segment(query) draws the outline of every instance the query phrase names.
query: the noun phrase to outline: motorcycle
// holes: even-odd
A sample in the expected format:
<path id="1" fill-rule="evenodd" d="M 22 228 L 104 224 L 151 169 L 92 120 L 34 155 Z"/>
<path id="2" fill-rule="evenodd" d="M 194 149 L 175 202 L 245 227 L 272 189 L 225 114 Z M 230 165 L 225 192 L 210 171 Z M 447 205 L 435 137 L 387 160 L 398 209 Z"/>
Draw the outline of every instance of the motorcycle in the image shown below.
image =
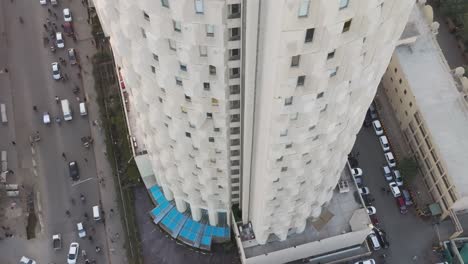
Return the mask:
<path id="1" fill-rule="evenodd" d="M 61 118 L 60 117 L 56 117 L 55 120 L 56 123 L 60 125 L 61 123 Z"/>
<path id="2" fill-rule="evenodd" d="M 56 49 L 55 46 L 51 46 L 50 49 L 52 53 L 55 53 Z"/>
<path id="3" fill-rule="evenodd" d="M 80 194 L 80 199 L 84 204 L 85 200 L 86 200 L 84 195 L 82 194 Z"/>

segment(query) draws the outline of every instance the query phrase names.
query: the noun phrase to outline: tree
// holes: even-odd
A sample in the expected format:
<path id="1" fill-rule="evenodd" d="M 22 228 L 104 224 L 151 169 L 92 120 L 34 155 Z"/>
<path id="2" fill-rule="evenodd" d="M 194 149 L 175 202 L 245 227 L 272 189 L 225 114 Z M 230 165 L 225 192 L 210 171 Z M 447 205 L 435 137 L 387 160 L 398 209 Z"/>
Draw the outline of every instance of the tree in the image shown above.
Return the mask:
<path id="1" fill-rule="evenodd" d="M 413 180 L 418 172 L 418 169 L 419 167 L 417 163 L 413 157 L 406 157 L 402 160 L 401 160 L 398 167 L 402 175 L 410 182 Z"/>

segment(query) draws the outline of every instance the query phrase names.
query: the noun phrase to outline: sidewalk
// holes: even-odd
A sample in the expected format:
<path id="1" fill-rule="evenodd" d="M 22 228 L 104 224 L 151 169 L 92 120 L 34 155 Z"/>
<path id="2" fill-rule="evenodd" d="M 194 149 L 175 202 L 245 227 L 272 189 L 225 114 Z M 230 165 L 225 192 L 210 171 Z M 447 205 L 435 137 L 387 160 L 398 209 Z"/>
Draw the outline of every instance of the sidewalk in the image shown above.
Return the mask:
<path id="1" fill-rule="evenodd" d="M 122 226 L 120 212 L 118 207 L 119 193 L 116 192 L 113 173 L 107 158 L 105 139 L 105 131 L 98 125 L 93 125 L 93 121 L 97 120 L 100 125 L 99 107 L 97 103 L 97 94 L 95 90 L 95 82 L 92 74 L 93 70 L 92 59 L 93 55 L 97 52 L 91 33 L 91 26 L 86 22 L 87 8 L 77 1 L 70 1 L 70 5 L 76 6 L 74 10 L 81 10 L 85 19 L 80 21 L 82 23 L 75 23 L 75 29 L 77 33 L 78 41 L 78 53 L 82 70 L 82 85 L 88 105 L 89 120 L 91 127 L 91 135 L 94 140 L 94 150 L 96 162 L 96 172 L 98 177 L 104 181 L 100 186 L 100 197 L 102 209 L 105 213 L 100 217 L 104 217 L 105 221 L 109 263 L 118 264 L 125 264 L 129 263 L 125 246 L 125 232 Z"/>

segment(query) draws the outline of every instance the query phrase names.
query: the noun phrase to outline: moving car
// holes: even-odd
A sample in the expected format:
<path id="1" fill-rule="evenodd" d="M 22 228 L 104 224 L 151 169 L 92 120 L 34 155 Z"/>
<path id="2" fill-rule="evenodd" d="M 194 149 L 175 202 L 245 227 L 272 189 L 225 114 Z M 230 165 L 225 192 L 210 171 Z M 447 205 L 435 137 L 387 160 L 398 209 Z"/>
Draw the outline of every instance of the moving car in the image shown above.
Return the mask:
<path id="1" fill-rule="evenodd" d="M 393 178 L 391 170 L 389 167 L 390 166 L 383 166 L 383 170 L 386 181 L 390 181 L 389 182 L 393 181 Z"/>
<path id="2" fill-rule="evenodd" d="M 396 182 L 398 186 L 403 186 L 403 180 L 401 175 L 399 171 L 400 170 L 395 170 L 393 171 L 395 178 L 395 182 Z"/>
<path id="3" fill-rule="evenodd" d="M 69 251 L 67 259 L 67 263 L 70 264 L 76 264 L 79 253 L 79 244 L 76 242 L 72 242 L 70 245 Z"/>
<path id="4" fill-rule="evenodd" d="M 64 22 L 64 28 L 63 26 L 64 31 L 67 36 L 72 36 L 74 35 L 74 31 L 72 22 Z"/>
<path id="5" fill-rule="evenodd" d="M 367 207 L 367 212 L 369 215 L 373 215 L 376 214 L 376 208 L 373 206 L 367 206 L 366 209 Z"/>
<path id="6" fill-rule="evenodd" d="M 363 188 L 358 188 L 359 193 L 362 195 L 367 195 L 371 192 L 370 191 L 368 187 L 361 187 Z"/>
<path id="7" fill-rule="evenodd" d="M 42 5 L 46 5 L 47 3 L 47 1 L 45 0 L 40 0 L 40 4 Z"/>
<path id="8" fill-rule="evenodd" d="M 33 260 L 27 257 L 23 256 L 22 256 L 19 263 L 22 264 L 36 264 L 36 261 Z"/>
<path id="9" fill-rule="evenodd" d="M 384 136 L 380 136 L 379 139 L 380 144 L 384 152 L 386 152 L 390 150 L 390 146 L 387 138 L 384 134 Z"/>
<path id="10" fill-rule="evenodd" d="M 80 222 L 78 223 L 77 224 L 78 235 L 81 239 L 82 238 L 86 237 L 86 232 L 82 223 Z"/>
<path id="11" fill-rule="evenodd" d="M 376 120 L 372 122 L 372 125 L 377 136 L 379 136 L 383 135 L 383 129 L 379 120 Z"/>
<path id="12" fill-rule="evenodd" d="M 356 262 L 354 263 L 356 264 L 374 264 L 376 263 L 374 259 L 366 259 L 368 260 L 364 260 Z"/>
<path id="13" fill-rule="evenodd" d="M 394 157 L 392 152 L 388 152 L 384 154 L 386 160 L 390 168 L 392 168 L 396 167 L 396 161 Z"/>
<path id="14" fill-rule="evenodd" d="M 77 180 L 79 179 L 79 171 L 78 166 L 76 161 L 70 161 L 69 164 L 69 173 L 71 178 L 76 181 Z"/>
<path id="15" fill-rule="evenodd" d="M 351 169 L 351 170 L 353 177 L 357 177 L 362 176 L 363 172 L 362 169 L 358 168 L 355 168 Z"/>
<path id="16" fill-rule="evenodd" d="M 61 32 L 56 32 L 56 44 L 57 48 L 63 48 L 65 47 L 64 42 L 63 36 Z"/>
<path id="17" fill-rule="evenodd" d="M 44 112 L 43 115 L 43 123 L 47 125 L 48 124 L 50 124 L 50 116 L 48 112 Z"/>
<path id="18" fill-rule="evenodd" d="M 77 62 L 76 54 L 74 49 L 73 48 L 69 48 L 67 53 L 68 57 L 69 60 L 71 65 L 75 65 Z"/>
<path id="19" fill-rule="evenodd" d="M 401 196 L 401 194 L 400 190 L 398 186 L 395 182 L 391 182 L 390 184 L 389 182 L 389 186 L 392 193 L 395 198 Z"/>
<path id="20" fill-rule="evenodd" d="M 71 12 L 69 8 L 65 8 L 64 10 L 63 8 L 63 13 L 65 23 L 66 22 L 71 22 L 72 20 Z"/>
<path id="21" fill-rule="evenodd" d="M 60 80 L 61 78 L 61 74 L 59 64 L 56 62 L 54 62 L 50 65 L 52 65 L 52 69 L 53 77 L 54 80 Z"/>
<path id="22" fill-rule="evenodd" d="M 405 201 L 404 201 L 403 197 L 399 196 L 400 197 L 396 197 L 397 204 L 399 207 L 401 215 L 402 214 L 406 214 L 408 212 Z"/>

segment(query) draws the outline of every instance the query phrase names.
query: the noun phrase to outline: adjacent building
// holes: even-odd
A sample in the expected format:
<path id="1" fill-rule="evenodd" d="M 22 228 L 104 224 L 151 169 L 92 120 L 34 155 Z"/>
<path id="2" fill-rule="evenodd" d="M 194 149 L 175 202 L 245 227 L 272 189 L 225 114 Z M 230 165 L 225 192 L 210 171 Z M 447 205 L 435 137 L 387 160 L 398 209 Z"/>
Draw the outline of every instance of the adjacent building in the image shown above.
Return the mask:
<path id="1" fill-rule="evenodd" d="M 165 198 L 173 203 L 179 212 L 195 221 L 215 226 L 231 226 L 231 210 L 240 211 L 241 218 L 234 220 L 252 228 L 254 244 L 263 245 L 278 241 L 286 243 L 294 236 L 315 229 L 310 224 L 321 219 L 333 202 L 332 198 L 357 134 L 411 10 L 415 0 L 280 0 L 276 1 L 208 0 L 94 0 L 97 12 L 112 46 L 116 63 L 125 83 L 131 131 L 138 145 L 135 155 L 147 187 L 159 186 Z M 319 244 L 316 250 L 308 249 L 318 255 L 341 248 L 341 243 Z M 366 231 L 350 241 L 354 244 L 364 241 Z M 346 226 L 351 215 L 340 216 Z M 340 231 L 351 232 L 348 225 Z"/>
<path id="2" fill-rule="evenodd" d="M 438 27 L 438 23 L 432 21 L 432 10 L 429 5 L 423 9 L 414 9 L 403 34 L 406 38 L 402 45 L 397 47 L 386 72 L 383 78 L 383 86 L 402 129 L 406 141 L 417 161 L 421 170 L 422 180 L 427 187 L 435 202 L 439 204 L 442 210 L 442 219 L 451 215 L 457 224 L 456 215 L 468 211 L 468 179 L 465 166 L 468 159 L 468 96 L 468 79 L 463 76 L 463 68 L 450 69 L 439 46 L 435 37 Z"/>

